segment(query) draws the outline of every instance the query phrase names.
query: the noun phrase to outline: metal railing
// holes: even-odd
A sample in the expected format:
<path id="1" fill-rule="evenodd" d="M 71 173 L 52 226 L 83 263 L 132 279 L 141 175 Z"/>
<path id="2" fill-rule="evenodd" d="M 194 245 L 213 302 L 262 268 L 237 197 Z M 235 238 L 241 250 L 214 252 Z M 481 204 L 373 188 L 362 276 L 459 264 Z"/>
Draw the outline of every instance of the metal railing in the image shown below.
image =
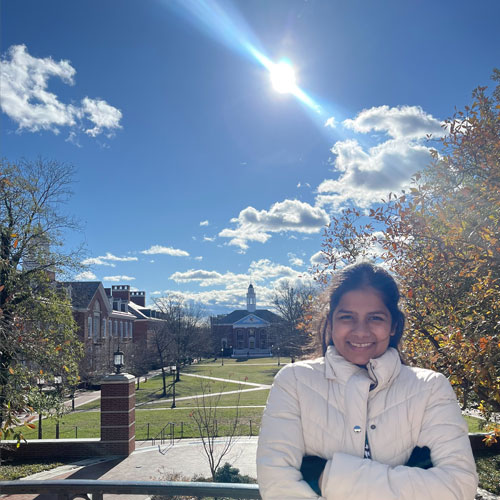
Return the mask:
<path id="1" fill-rule="evenodd" d="M 175 482 L 168 481 L 161 482 L 117 481 L 89 480 L 18 480 L 14 481 L 0 481 L 0 495 L 9 494 L 49 494 L 60 500 L 71 500 L 75 498 L 82 498 L 90 500 L 102 500 L 105 494 L 123 495 L 185 495 L 202 499 L 212 497 L 238 499 L 260 499 L 258 485 L 254 484 Z"/>

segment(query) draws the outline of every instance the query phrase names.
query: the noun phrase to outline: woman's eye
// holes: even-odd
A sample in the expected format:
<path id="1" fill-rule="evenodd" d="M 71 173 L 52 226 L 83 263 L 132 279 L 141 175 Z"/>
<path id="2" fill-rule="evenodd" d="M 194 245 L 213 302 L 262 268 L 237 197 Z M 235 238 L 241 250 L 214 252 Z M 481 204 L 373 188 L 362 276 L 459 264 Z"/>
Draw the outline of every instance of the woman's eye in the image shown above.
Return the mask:
<path id="1" fill-rule="evenodd" d="M 352 316 L 350 315 L 342 315 L 337 318 L 337 319 L 342 320 L 348 320 L 352 319 Z"/>
<path id="2" fill-rule="evenodd" d="M 385 318 L 381 316 L 373 316 L 372 315 L 371 320 L 376 321 L 385 321 Z"/>

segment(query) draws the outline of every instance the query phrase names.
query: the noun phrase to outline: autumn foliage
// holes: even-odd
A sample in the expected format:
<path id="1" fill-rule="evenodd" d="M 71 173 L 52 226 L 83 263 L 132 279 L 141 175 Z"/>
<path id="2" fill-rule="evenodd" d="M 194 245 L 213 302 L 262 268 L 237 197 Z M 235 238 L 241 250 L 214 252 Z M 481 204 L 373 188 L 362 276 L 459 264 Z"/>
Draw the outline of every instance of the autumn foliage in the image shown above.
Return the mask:
<path id="1" fill-rule="evenodd" d="M 327 280 L 329 274 L 338 266 L 364 258 L 376 258 L 398 277 L 404 297 L 408 324 L 402 350 L 404 356 L 409 363 L 441 371 L 449 377 L 464 407 L 473 406 L 487 414 L 500 411 L 500 119 L 500 72 L 496 69 L 492 78 L 498 85 L 490 94 L 485 86 L 473 91 L 473 103 L 445 122 L 446 135 L 433 152 L 429 166 L 413 178 L 410 190 L 391 195 L 366 215 L 353 208 L 346 209 L 331 222 L 324 235 L 323 250 L 327 265 L 316 274 L 320 280 Z"/>

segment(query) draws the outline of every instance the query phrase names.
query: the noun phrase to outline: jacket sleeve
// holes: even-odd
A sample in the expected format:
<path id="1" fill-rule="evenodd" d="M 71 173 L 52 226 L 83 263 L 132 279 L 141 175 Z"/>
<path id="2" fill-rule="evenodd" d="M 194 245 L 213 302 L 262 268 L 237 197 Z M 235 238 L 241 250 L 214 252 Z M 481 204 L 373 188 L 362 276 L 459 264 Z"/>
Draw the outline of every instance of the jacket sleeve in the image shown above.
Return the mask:
<path id="1" fill-rule="evenodd" d="M 260 492 L 263 500 L 304 500 L 320 498 L 303 479 L 300 470 L 305 451 L 299 403 L 297 397 L 295 373 L 291 365 L 282 369 L 275 378 L 262 419 L 257 451 L 257 473 Z"/>
<path id="2" fill-rule="evenodd" d="M 466 425 L 461 413 L 452 387 L 443 375 L 438 375 L 428 382 L 433 384 L 428 396 L 418 440 L 417 446 L 428 446 L 431 451 L 432 468 L 426 470 L 407 466 L 389 466 L 373 460 L 365 459 L 342 453 L 335 453 L 325 466 L 321 487 L 322 494 L 328 500 L 338 500 L 348 498 L 352 500 L 439 500 L 474 500 L 477 487 L 477 476 Z"/>

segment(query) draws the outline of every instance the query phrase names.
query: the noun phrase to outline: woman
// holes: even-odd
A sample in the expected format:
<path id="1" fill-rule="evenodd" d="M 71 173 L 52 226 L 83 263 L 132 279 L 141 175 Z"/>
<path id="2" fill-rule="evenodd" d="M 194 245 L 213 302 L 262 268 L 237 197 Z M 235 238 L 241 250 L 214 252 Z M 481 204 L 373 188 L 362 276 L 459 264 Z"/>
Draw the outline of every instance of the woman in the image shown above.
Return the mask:
<path id="1" fill-rule="evenodd" d="M 323 358 L 286 365 L 276 376 L 263 417 L 257 453 L 258 482 L 263 500 L 313 499 L 322 498 L 329 500 L 445 500 L 450 499 L 473 500 L 477 486 L 477 477 L 467 432 L 453 389 L 443 375 L 429 370 L 409 367 L 402 364 L 397 348 L 404 329 L 404 317 L 398 306 L 399 290 L 393 278 L 383 269 L 367 263 L 347 267 L 337 275 L 330 289 L 328 311 L 320 329 Z M 431 449 L 429 468 L 411 467 L 408 461 L 414 452 Z M 314 480 L 304 481 L 309 457 L 319 463 L 316 494 Z"/>

